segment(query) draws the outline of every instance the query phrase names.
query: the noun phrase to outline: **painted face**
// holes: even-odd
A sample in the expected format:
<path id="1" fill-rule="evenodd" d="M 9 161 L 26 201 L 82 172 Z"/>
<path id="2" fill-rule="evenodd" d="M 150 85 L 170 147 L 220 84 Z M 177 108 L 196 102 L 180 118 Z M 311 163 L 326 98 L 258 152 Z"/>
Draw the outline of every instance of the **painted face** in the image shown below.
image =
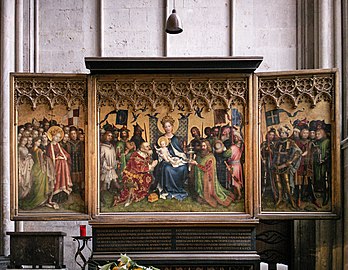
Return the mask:
<path id="1" fill-rule="evenodd" d="M 288 134 L 285 132 L 284 131 L 280 132 L 280 136 L 283 140 L 284 139 L 288 137 Z"/>
<path id="2" fill-rule="evenodd" d="M 78 137 L 80 141 L 84 141 L 84 134 L 80 133 L 78 136 Z"/>
<path id="3" fill-rule="evenodd" d="M 166 147 L 166 142 L 165 141 L 161 141 L 160 144 L 160 145 L 162 148 Z"/>
<path id="4" fill-rule="evenodd" d="M 316 139 L 318 140 L 322 140 L 320 139 L 324 138 L 325 134 L 325 131 L 322 129 L 318 129 L 320 130 L 317 130 L 315 134 L 316 134 Z"/>
<path id="5" fill-rule="evenodd" d="M 207 150 L 207 144 L 204 142 L 202 142 L 201 145 L 201 149 L 203 150 Z"/>
<path id="6" fill-rule="evenodd" d="M 28 142 L 28 139 L 26 137 L 22 137 L 21 142 L 21 146 L 25 146 Z"/>
<path id="7" fill-rule="evenodd" d="M 309 136 L 309 130 L 307 129 L 303 129 L 300 133 L 300 137 L 304 139 L 307 139 Z"/>
<path id="8" fill-rule="evenodd" d="M 298 138 L 300 133 L 299 131 L 295 130 L 293 132 L 293 136 L 296 138 Z"/>
<path id="9" fill-rule="evenodd" d="M 193 137 L 198 136 L 199 136 L 199 132 L 196 128 L 192 128 L 194 129 L 191 129 L 191 133 Z"/>
<path id="10" fill-rule="evenodd" d="M 226 135 L 225 136 L 229 134 L 230 133 L 230 129 L 228 128 L 224 128 L 222 131 L 222 135 Z"/>
<path id="11" fill-rule="evenodd" d="M 35 144 L 35 146 L 39 147 L 41 144 L 41 139 L 37 139 L 39 140 L 36 140 L 34 144 Z"/>
<path id="12" fill-rule="evenodd" d="M 75 130 L 71 130 L 70 133 L 70 139 L 73 140 L 77 140 L 77 134 Z"/>
<path id="13" fill-rule="evenodd" d="M 204 130 L 204 134 L 209 137 L 211 134 L 211 129 L 208 127 L 207 126 Z"/>
<path id="14" fill-rule="evenodd" d="M 145 153 L 149 155 L 153 154 L 152 153 L 152 150 L 150 144 L 148 142 L 144 142 L 143 144 L 142 142 L 141 149 L 140 148 L 141 152 Z"/>
<path id="15" fill-rule="evenodd" d="M 218 136 L 219 133 L 219 129 L 218 128 L 214 128 L 213 130 L 213 134 L 214 136 Z"/>
<path id="16" fill-rule="evenodd" d="M 134 132 L 135 135 L 140 136 L 142 135 L 142 131 L 140 129 L 136 129 Z"/>
<path id="17" fill-rule="evenodd" d="M 29 130 L 25 130 L 23 133 L 24 136 L 29 137 L 30 135 L 30 131 Z"/>
<path id="18" fill-rule="evenodd" d="M 268 138 L 270 141 L 274 140 L 275 136 L 275 133 L 273 132 L 269 132 L 268 134 Z"/>
<path id="19" fill-rule="evenodd" d="M 108 132 L 110 133 L 107 133 L 106 137 L 106 141 L 111 142 L 113 137 L 112 134 L 113 133 Z"/>
<path id="20" fill-rule="evenodd" d="M 42 142 L 47 142 L 48 140 L 48 138 L 46 134 L 43 134 L 42 137 Z"/>
<path id="21" fill-rule="evenodd" d="M 39 136 L 39 134 L 38 130 L 33 130 L 32 133 L 32 137 L 35 138 Z"/>
<path id="22" fill-rule="evenodd" d="M 32 145 L 33 139 L 32 137 L 28 137 L 28 140 L 27 145 L 30 146 Z"/>
<path id="23" fill-rule="evenodd" d="M 241 142 L 242 140 L 242 138 L 238 135 L 239 136 L 234 136 L 234 142 L 237 143 Z"/>
<path id="24" fill-rule="evenodd" d="M 166 133 L 171 133 L 173 130 L 173 125 L 172 127 L 171 123 L 167 122 L 164 124 L 164 129 Z"/>
<path id="25" fill-rule="evenodd" d="M 61 134 L 59 133 L 55 134 L 53 137 L 53 141 L 55 142 L 59 142 L 61 139 Z"/>
<path id="26" fill-rule="evenodd" d="M 63 139 L 64 144 L 65 143 L 69 141 L 69 135 L 65 133 Z"/>
<path id="27" fill-rule="evenodd" d="M 122 131 L 121 134 L 121 138 L 123 139 L 127 139 L 128 138 L 128 134 L 127 131 Z"/>
<path id="28" fill-rule="evenodd" d="M 44 124 L 44 130 L 47 131 L 49 129 L 50 125 L 48 122 Z"/>

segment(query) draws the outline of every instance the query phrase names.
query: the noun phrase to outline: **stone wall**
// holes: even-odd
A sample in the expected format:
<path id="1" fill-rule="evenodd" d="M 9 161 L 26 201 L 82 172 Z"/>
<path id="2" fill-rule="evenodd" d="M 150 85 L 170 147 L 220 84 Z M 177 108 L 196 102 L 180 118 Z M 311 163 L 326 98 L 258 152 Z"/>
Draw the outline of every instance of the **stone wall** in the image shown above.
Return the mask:
<path id="1" fill-rule="evenodd" d="M 127 57 L 136 56 L 263 56 L 264 60 L 259 70 L 290 70 L 296 68 L 296 1 L 281 0 L 277 1 L 234 1 L 230 0 L 212 1 L 206 0 L 202 1 L 182 0 L 175 1 L 177 13 L 183 21 L 184 31 L 178 35 L 167 35 L 164 31 L 165 21 L 173 9 L 172 1 L 152 0 L 145 1 L 111 0 L 96 1 L 88 0 L 71 1 L 67 0 L 58 1 L 34 1 L 37 5 L 29 6 L 33 1 L 24 1 L 23 21 L 25 30 L 31 30 L 27 21 L 35 25 L 33 30 L 23 32 L 23 47 L 24 71 L 29 71 L 33 65 L 36 72 L 86 72 L 83 59 L 87 56 Z"/>

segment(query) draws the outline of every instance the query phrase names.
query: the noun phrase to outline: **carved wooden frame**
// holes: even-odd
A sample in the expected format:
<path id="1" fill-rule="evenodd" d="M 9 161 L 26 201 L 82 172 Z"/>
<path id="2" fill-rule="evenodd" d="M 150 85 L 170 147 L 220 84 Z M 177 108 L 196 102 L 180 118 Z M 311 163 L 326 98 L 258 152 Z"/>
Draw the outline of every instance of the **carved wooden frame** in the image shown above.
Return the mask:
<path id="1" fill-rule="evenodd" d="M 314 219 L 339 218 L 341 212 L 341 208 L 340 204 L 341 200 L 340 149 L 340 137 L 339 88 L 338 69 L 329 69 L 325 70 L 312 70 L 277 72 L 271 73 L 267 72 L 254 74 L 254 104 L 258 104 L 254 120 L 257 126 L 254 131 L 254 136 L 256 144 L 254 146 L 254 154 L 256 178 L 254 189 L 255 193 L 255 215 L 262 219 Z M 318 201 L 324 201 L 324 192 L 313 189 L 314 196 L 319 207 L 315 205 L 308 195 L 309 204 L 308 202 L 303 206 L 303 202 L 297 194 L 302 194 L 295 185 L 293 196 L 300 199 L 295 200 L 296 208 L 292 207 L 289 199 L 285 198 L 285 203 L 288 205 L 284 207 L 283 202 L 280 202 L 278 206 L 285 209 L 278 209 L 277 206 L 270 205 L 268 201 L 263 199 L 263 180 L 265 175 L 262 171 L 262 164 L 261 145 L 263 141 L 268 143 L 268 150 L 272 147 L 265 138 L 266 133 L 264 128 L 267 123 L 265 117 L 266 113 L 265 104 L 270 105 L 272 109 L 283 109 L 292 110 L 292 114 L 287 118 L 302 120 L 304 118 L 309 121 L 314 114 L 318 112 L 318 120 L 326 119 L 326 124 L 331 124 L 331 142 L 330 146 L 331 158 L 331 182 L 327 194 L 329 194 L 330 198 L 328 203 L 329 207 L 321 205 Z M 274 205 L 278 202 L 276 195 L 273 192 L 273 196 L 265 193 L 264 197 L 272 197 Z M 327 109 L 326 112 L 320 111 L 319 106 L 324 103 Z M 303 106 L 307 107 L 301 117 L 299 111 Z M 313 171 L 311 178 L 315 181 L 315 177 L 320 178 Z M 299 113 L 299 118 L 290 117 L 296 115 L 296 112 Z M 275 180 L 274 170 L 270 170 L 273 176 Z M 273 166 L 276 159 L 273 155 Z M 311 193 L 310 188 L 306 191 Z M 318 123 L 316 129 L 320 128 Z M 313 167 L 320 165 L 312 165 Z"/>
<path id="2" fill-rule="evenodd" d="M 151 108 L 150 112 L 155 112 L 157 106 L 165 104 L 170 114 L 178 107 L 190 113 L 198 103 L 209 111 L 217 104 L 228 107 L 237 102 L 245 104 L 245 130 L 246 160 L 252 160 L 252 118 L 253 112 L 252 99 L 252 74 L 172 74 L 164 75 L 154 74 L 148 75 L 138 74 L 136 75 L 92 75 L 90 79 L 90 96 L 91 106 L 95 111 L 91 112 L 92 119 L 90 119 L 96 128 L 90 136 L 90 140 L 98 142 L 98 121 L 99 109 L 109 103 L 116 110 L 122 107 L 126 99 L 134 112 L 139 112 L 146 103 Z M 99 200 L 99 180 L 94 183 L 92 199 L 93 204 L 92 211 L 92 223 L 101 224 L 107 223 L 118 224 L 162 224 L 197 224 L 201 223 L 210 224 L 255 223 L 253 217 L 253 198 L 252 187 L 253 172 L 251 163 L 245 162 L 245 195 L 243 212 L 102 212 Z M 98 169 L 92 171 L 91 179 L 99 179 L 99 170 L 98 158 L 93 158 L 89 167 Z M 98 144 L 94 144 L 93 153 L 99 153 Z"/>
<path id="3" fill-rule="evenodd" d="M 82 200 L 84 204 L 82 212 L 72 211 L 49 211 L 32 209 L 28 210 L 19 209 L 18 176 L 18 136 L 17 138 L 19 122 L 22 116 L 19 110 L 23 105 L 27 107 L 25 114 L 30 117 L 34 115 L 36 110 L 40 108 L 43 112 L 41 116 L 36 113 L 36 117 L 46 118 L 49 112 L 60 106 L 64 107 L 67 112 L 77 105 L 83 108 L 85 122 L 83 123 L 84 127 L 89 127 L 87 119 L 88 102 L 87 91 L 87 76 L 82 74 L 32 74 L 19 73 L 15 74 L 11 74 L 11 88 L 10 135 L 10 145 L 11 153 L 10 158 L 11 162 L 11 186 L 11 219 L 16 220 L 85 220 L 89 219 L 89 215 L 88 206 L 90 205 L 89 194 L 90 186 L 87 159 L 85 157 L 85 182 L 84 186 L 85 190 L 85 198 Z M 85 136 L 85 147 L 84 151 L 88 154 L 88 136 Z M 85 134 L 88 134 L 86 129 Z"/>

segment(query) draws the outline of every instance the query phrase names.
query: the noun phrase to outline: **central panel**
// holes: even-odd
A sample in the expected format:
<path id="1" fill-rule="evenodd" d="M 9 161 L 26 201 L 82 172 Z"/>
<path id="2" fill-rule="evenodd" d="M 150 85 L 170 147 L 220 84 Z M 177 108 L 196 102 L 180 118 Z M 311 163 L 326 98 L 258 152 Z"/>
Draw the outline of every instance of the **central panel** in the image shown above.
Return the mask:
<path id="1" fill-rule="evenodd" d="M 195 213 L 250 214 L 250 204 L 251 200 L 250 186 L 251 172 L 246 160 L 251 160 L 250 125 L 250 92 L 250 76 L 233 74 L 205 75 L 200 74 L 184 75 L 131 75 L 97 76 L 92 79 L 96 90 L 97 119 L 95 119 L 98 129 L 97 139 L 98 145 L 97 149 L 99 156 L 97 164 L 98 170 L 97 214 L 147 213 L 151 212 L 158 213 Z"/>

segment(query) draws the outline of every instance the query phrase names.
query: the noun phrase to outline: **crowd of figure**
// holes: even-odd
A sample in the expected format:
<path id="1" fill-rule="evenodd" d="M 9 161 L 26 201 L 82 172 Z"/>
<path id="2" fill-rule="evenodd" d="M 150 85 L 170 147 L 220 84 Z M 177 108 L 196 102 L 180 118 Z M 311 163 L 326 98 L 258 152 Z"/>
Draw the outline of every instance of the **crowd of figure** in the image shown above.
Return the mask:
<path id="1" fill-rule="evenodd" d="M 102 205 L 106 203 L 106 194 L 111 193 L 114 199 L 111 206 L 122 204 L 127 206 L 134 202 L 140 201 L 154 193 L 158 194 L 158 197 L 165 200 L 174 198 L 181 201 L 190 196 L 201 203 L 206 203 L 213 207 L 219 205 L 228 206 L 234 201 L 242 199 L 244 183 L 243 176 L 243 138 L 238 128 L 227 125 L 223 127 L 204 128 L 205 138 L 201 137 L 200 130 L 196 127 L 191 128 L 192 139 L 189 143 L 173 133 L 175 120 L 167 114 L 161 121 L 164 132 L 157 140 L 156 144 L 152 145 L 143 139 L 142 135 L 143 129 L 137 124 L 134 128 L 134 134 L 130 139 L 129 130 L 125 127 L 118 129 L 113 125 L 107 124 L 101 128 L 100 159 L 100 197 Z"/>
<path id="2" fill-rule="evenodd" d="M 67 126 L 60 125 L 54 120 L 43 119 L 42 121 L 33 120 L 32 123 L 28 123 L 18 126 L 18 192 L 20 208 L 26 210 L 30 210 L 42 206 L 59 209 L 59 204 L 67 200 L 72 191 L 80 195 L 82 200 L 84 200 L 85 188 L 85 158 L 84 134 L 83 129 L 79 129 L 74 126 Z"/>
<path id="3" fill-rule="evenodd" d="M 330 125 L 321 120 L 317 120 L 309 121 L 305 119 L 293 121 L 293 130 L 287 125 L 280 126 L 277 130 L 274 128 L 270 128 L 265 137 L 265 141 L 261 142 L 262 176 L 262 197 L 271 196 L 274 200 L 275 207 L 282 207 L 287 204 L 293 209 L 302 209 L 304 202 L 308 202 L 319 208 L 328 204 L 330 197 L 331 181 L 330 177 L 331 173 L 330 129 Z M 320 196 L 323 200 L 318 200 Z"/>

